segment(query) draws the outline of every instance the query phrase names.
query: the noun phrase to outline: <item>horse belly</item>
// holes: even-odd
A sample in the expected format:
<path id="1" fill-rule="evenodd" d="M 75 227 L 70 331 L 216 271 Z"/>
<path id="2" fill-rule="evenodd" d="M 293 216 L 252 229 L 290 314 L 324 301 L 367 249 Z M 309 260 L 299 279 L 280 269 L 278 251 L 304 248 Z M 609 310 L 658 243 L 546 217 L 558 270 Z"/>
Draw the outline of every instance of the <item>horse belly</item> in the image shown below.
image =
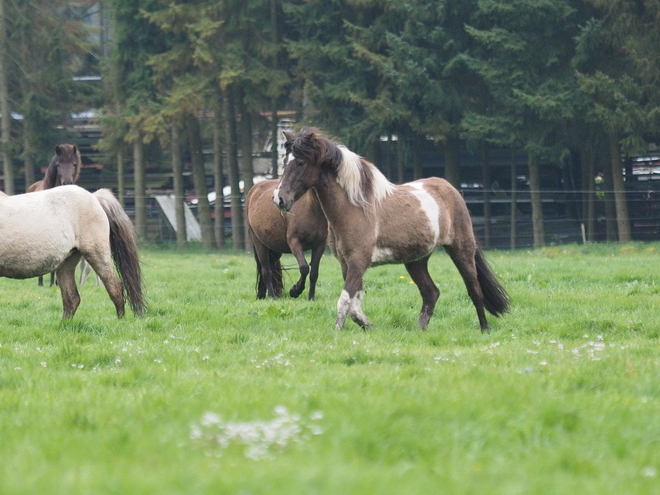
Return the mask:
<path id="1" fill-rule="evenodd" d="M 3 253 L 0 257 L 0 276 L 9 278 L 18 279 L 32 278 L 46 274 L 56 270 L 67 256 L 62 256 L 61 253 L 48 253 L 36 255 L 27 251 L 16 251 L 11 253 Z"/>
<path id="2" fill-rule="evenodd" d="M 0 276 L 15 279 L 31 278 L 55 271 L 59 266 L 71 253 L 75 246 L 75 240 L 71 232 L 54 231 L 50 234 L 45 228 L 41 231 L 33 229 L 27 229 L 21 232 L 17 232 L 11 228 L 0 229 Z"/>
<path id="3" fill-rule="evenodd" d="M 385 201 L 376 228 L 377 240 L 372 252 L 371 261 L 372 265 L 400 263 L 405 263 L 423 258 L 433 252 L 437 246 L 438 238 L 438 229 L 432 225 L 430 215 L 420 210 L 420 204 L 415 196 L 411 198 L 400 198 L 397 202 Z"/>

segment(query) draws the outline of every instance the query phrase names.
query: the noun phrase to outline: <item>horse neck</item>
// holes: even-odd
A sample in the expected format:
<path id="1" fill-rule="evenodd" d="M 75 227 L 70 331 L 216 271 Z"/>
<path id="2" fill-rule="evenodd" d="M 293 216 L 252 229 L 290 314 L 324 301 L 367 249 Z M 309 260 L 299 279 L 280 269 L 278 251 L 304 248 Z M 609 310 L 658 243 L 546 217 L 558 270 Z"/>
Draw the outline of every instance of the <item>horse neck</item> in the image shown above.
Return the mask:
<path id="1" fill-rule="evenodd" d="M 343 230 L 354 222 L 368 221 L 367 214 L 362 207 L 357 206 L 351 203 L 347 193 L 338 183 L 335 176 L 329 174 L 322 176 L 319 186 L 315 187 L 322 210 L 333 229 L 339 232 Z"/>

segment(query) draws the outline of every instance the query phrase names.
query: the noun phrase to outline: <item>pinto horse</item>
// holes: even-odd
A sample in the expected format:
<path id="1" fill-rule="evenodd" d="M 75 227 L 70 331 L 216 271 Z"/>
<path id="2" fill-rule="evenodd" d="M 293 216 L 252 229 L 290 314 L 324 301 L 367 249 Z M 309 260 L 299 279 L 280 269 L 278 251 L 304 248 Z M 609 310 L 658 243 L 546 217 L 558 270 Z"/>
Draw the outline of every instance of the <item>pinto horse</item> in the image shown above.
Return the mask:
<path id="1" fill-rule="evenodd" d="M 403 263 L 420 292 L 423 302 L 417 324 L 424 330 L 427 326 L 440 293 L 428 272 L 428 260 L 437 247 L 443 246 L 460 273 L 476 310 L 482 332 L 490 331 L 484 309 L 497 317 L 508 311 L 509 297 L 486 262 L 475 238 L 468 209 L 460 193 L 442 178 L 428 178 L 401 185 L 391 184 L 376 167 L 344 147 L 322 136 L 317 129 L 304 129 L 296 134 L 285 132 L 286 165 L 280 183 L 273 196 L 273 201 L 282 211 L 289 211 L 310 187 L 315 189 L 329 225 L 330 234 L 334 240 L 333 250 L 340 263 L 344 280 L 344 287 L 337 304 L 336 329 L 342 329 L 347 315 L 363 328 L 372 326 L 360 307 L 363 296 L 363 276 L 368 267 L 382 264 Z"/>
<path id="2" fill-rule="evenodd" d="M 75 280 L 75 268 L 83 256 L 102 280 L 120 318 L 125 314 L 125 297 L 136 316 L 142 316 L 145 310 L 145 304 L 142 292 L 142 279 L 135 233 L 131 222 L 110 190 L 101 189 L 92 194 L 76 185 L 69 185 L 30 194 L 11 196 L 0 193 L 0 276 L 17 279 L 29 278 L 56 271 L 63 303 L 63 319 L 72 318 L 81 302 Z M 119 276 L 113 270 L 113 260 Z"/>
<path id="3" fill-rule="evenodd" d="M 315 300 L 315 291 L 320 261 L 327 243 L 327 222 L 315 193 L 311 191 L 303 196 L 292 209 L 289 215 L 284 215 L 272 202 L 273 193 L 279 182 L 278 180 L 265 180 L 253 185 L 247 196 L 245 206 L 248 230 L 254 249 L 254 254 L 257 266 L 257 298 L 262 299 L 266 297 L 266 291 L 273 298 L 280 296 L 283 290 L 282 271 L 280 260 L 282 253 L 292 253 L 299 265 L 300 279 L 289 291 L 291 297 L 298 297 L 305 288 L 305 283 L 308 273 L 310 282 L 309 300 Z M 311 249 L 311 264 L 307 263 L 304 252 Z"/>
<path id="4" fill-rule="evenodd" d="M 47 168 L 43 179 L 34 183 L 28 187 L 26 192 L 34 192 L 52 188 L 57 186 L 75 184 L 80 176 L 82 164 L 81 157 L 77 146 L 70 144 L 60 144 L 55 147 L 55 154 Z M 55 275 L 51 271 L 50 284 L 51 288 L 55 283 Z M 43 276 L 39 276 L 38 281 L 38 286 L 43 286 Z"/>

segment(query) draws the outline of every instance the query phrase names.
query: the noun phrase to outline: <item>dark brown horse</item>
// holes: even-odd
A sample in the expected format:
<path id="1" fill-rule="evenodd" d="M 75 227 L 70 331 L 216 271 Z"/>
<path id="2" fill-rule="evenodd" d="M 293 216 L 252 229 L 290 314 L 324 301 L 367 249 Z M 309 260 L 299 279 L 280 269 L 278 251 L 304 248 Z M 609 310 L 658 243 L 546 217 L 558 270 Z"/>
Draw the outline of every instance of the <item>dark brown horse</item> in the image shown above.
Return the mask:
<path id="1" fill-rule="evenodd" d="M 44 178 L 28 187 L 27 192 L 34 192 L 52 188 L 57 186 L 75 184 L 79 178 L 82 166 L 80 153 L 76 145 L 68 144 L 60 144 L 55 147 L 55 154 L 46 170 Z"/>
<path id="2" fill-rule="evenodd" d="M 34 183 L 27 188 L 28 193 L 49 189 L 57 186 L 75 184 L 79 178 L 82 166 L 81 157 L 77 146 L 70 144 L 60 144 L 55 147 L 55 154 L 46 170 L 45 175 L 43 179 Z M 55 283 L 55 274 L 51 271 L 50 283 L 51 288 Z M 38 276 L 38 285 L 43 287 L 43 276 Z"/>
<path id="3" fill-rule="evenodd" d="M 254 185 L 247 196 L 245 206 L 248 229 L 254 248 L 254 254 L 257 265 L 257 298 L 265 298 L 267 292 L 273 298 L 280 296 L 283 290 L 282 271 L 280 260 L 282 253 L 292 253 L 299 265 L 300 278 L 296 284 L 292 286 L 289 293 L 293 297 L 298 297 L 305 288 L 305 283 L 308 273 L 310 278 L 309 299 L 314 301 L 320 261 L 325 249 L 327 240 L 327 222 L 313 190 L 303 195 L 287 215 L 279 211 L 272 201 L 273 193 L 279 182 L 278 180 L 264 180 Z M 312 250 L 311 265 L 307 263 L 304 254 L 305 250 Z"/>
<path id="4" fill-rule="evenodd" d="M 372 326 L 360 307 L 363 296 L 363 275 L 368 267 L 381 264 L 403 263 L 420 292 L 423 302 L 418 324 L 424 330 L 427 326 L 440 293 L 429 274 L 427 264 L 436 247 L 443 246 L 460 273 L 475 307 L 482 332 L 489 332 L 484 308 L 497 317 L 508 311 L 509 297 L 486 262 L 475 238 L 468 209 L 460 193 L 442 178 L 429 178 L 401 185 L 391 184 L 376 167 L 349 150 L 325 138 L 315 129 L 304 129 L 296 134 L 286 133 L 286 164 L 280 183 L 272 199 L 281 210 L 288 211 L 311 188 L 315 189 L 329 225 L 330 233 L 334 239 L 334 251 L 340 263 L 344 279 L 344 287 L 337 304 L 338 312 L 335 328 L 342 329 L 347 315 L 362 327 Z"/>

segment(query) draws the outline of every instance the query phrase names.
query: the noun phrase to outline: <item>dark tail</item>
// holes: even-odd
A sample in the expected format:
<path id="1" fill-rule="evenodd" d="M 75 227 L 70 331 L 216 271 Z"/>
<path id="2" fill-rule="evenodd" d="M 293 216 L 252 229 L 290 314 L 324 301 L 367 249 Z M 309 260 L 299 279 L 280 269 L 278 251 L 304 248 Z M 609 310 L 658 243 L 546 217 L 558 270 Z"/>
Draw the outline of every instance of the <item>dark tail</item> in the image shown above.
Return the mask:
<path id="1" fill-rule="evenodd" d="M 274 260 L 270 257 L 271 250 L 269 250 L 269 261 L 272 278 L 273 287 L 276 297 L 279 297 L 282 293 L 284 288 L 283 285 L 283 271 L 279 258 Z M 264 298 L 267 294 L 267 288 L 262 276 L 262 265 L 258 257 L 255 249 L 253 248 L 254 257 L 256 262 L 257 274 L 257 281 L 256 285 L 257 293 L 257 298 Z"/>
<path id="2" fill-rule="evenodd" d="M 253 248 L 253 252 L 256 264 L 256 268 L 257 270 L 256 274 L 257 282 L 256 281 L 257 298 L 262 299 L 260 298 L 265 298 L 267 290 L 261 272 L 261 266 L 262 266 L 255 249 Z"/>
<path id="3" fill-rule="evenodd" d="M 142 292 L 142 277 L 137 244 L 137 237 L 130 219 L 110 190 L 106 189 L 100 189 L 94 193 L 106 214 L 110 224 L 110 242 L 112 256 L 126 297 L 133 312 L 140 317 L 144 316 L 146 305 Z"/>
<path id="4" fill-rule="evenodd" d="M 278 256 L 274 261 L 270 255 L 271 251 L 269 249 L 269 259 L 273 282 L 273 286 L 276 296 L 280 297 L 284 289 L 283 280 L 283 271 L 280 259 Z"/>
<path id="5" fill-rule="evenodd" d="M 498 317 L 509 311 L 510 299 L 506 291 L 492 271 L 484 257 L 481 250 L 478 246 L 475 257 L 478 281 L 482 290 L 485 308 L 493 315 Z"/>

